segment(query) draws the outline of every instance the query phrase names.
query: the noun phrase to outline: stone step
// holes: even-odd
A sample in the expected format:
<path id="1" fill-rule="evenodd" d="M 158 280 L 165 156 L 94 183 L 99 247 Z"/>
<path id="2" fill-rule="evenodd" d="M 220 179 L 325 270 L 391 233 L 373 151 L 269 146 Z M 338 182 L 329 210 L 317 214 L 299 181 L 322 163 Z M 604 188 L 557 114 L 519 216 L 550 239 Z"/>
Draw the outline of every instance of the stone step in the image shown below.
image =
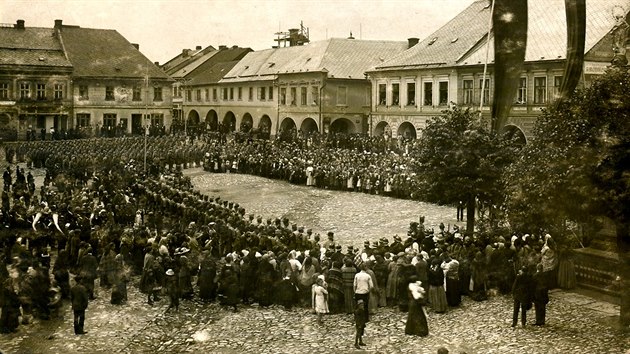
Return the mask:
<path id="1" fill-rule="evenodd" d="M 575 266 L 576 280 L 579 286 L 617 297 L 620 297 L 620 286 L 619 275 L 617 271 L 619 263 L 618 255 L 614 252 L 605 251 L 588 247 L 588 248 L 576 250 L 575 255 Z"/>

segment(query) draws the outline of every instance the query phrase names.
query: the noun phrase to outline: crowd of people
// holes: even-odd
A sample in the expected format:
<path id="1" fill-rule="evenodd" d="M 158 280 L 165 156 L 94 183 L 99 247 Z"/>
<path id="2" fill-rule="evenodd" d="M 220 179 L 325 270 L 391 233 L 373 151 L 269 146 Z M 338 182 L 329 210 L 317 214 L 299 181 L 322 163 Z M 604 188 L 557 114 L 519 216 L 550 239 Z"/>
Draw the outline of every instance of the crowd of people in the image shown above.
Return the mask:
<path id="1" fill-rule="evenodd" d="M 550 235 L 493 235 L 446 229 L 442 223 L 437 231 L 425 227 L 423 217 L 411 222 L 406 237 L 386 235 L 377 240 L 365 240 L 362 247 L 339 244 L 331 231 L 324 238 L 284 217 L 266 218 L 248 213 L 238 204 L 194 191 L 190 179 L 183 175 L 181 166 L 206 159 L 208 166 L 277 178 L 303 172 L 310 166 L 336 172 L 314 176 L 316 186 L 329 180 L 331 189 L 342 185 L 331 183 L 347 170 L 386 170 L 385 165 L 405 176 L 404 155 L 353 149 L 358 144 L 352 137 L 335 140 L 311 149 L 309 143 L 257 141 L 212 136 L 200 141 L 167 136 L 149 139 L 147 150 L 148 169 L 143 166 L 144 140 L 136 138 L 98 139 L 19 143 L 6 149 L 9 162 L 26 161 L 46 168 L 47 176 L 38 192 L 22 168 L 7 167 L 4 178 L 1 239 L 5 266 L 0 268 L 2 286 L 0 330 L 5 333 L 17 330 L 20 322 L 27 325 L 34 316 L 46 320 L 66 299 L 70 299 L 75 313 L 75 333 L 84 334 L 85 311 L 97 285 L 110 294 L 113 306 L 126 303 L 128 285 L 136 282 L 147 298 L 147 307 L 168 298 L 169 310 L 179 311 L 179 303 L 196 297 L 207 302 L 217 301 L 236 312 L 240 304 L 313 308 L 321 324 L 325 314 L 354 314 L 357 331 L 355 346 L 363 346 L 362 331 L 379 308 L 394 307 L 408 314 L 406 334 L 428 335 L 425 305 L 440 314 L 460 305 L 463 295 L 480 302 L 486 299 L 490 290 L 514 296 L 514 326 L 520 309 L 524 326 L 530 303 L 536 303 L 536 323 L 543 325 L 546 289 L 557 286 L 570 287 L 574 281 L 570 261 L 559 257 L 559 252 Z"/>

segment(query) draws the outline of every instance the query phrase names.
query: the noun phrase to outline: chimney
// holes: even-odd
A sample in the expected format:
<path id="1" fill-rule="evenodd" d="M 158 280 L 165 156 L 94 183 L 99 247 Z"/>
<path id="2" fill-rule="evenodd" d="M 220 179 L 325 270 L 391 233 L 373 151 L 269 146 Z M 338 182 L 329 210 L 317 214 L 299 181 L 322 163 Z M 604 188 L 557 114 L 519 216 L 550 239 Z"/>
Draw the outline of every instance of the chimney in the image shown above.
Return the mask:
<path id="1" fill-rule="evenodd" d="M 223 50 L 228 48 L 227 47 L 226 45 L 219 45 L 219 50 Z"/>
<path id="2" fill-rule="evenodd" d="M 237 49 L 238 47 L 238 45 L 234 45 L 233 44 L 232 49 Z"/>
<path id="3" fill-rule="evenodd" d="M 25 29 L 25 21 L 20 19 L 19 18 L 16 22 L 15 28 L 18 29 L 23 29 L 21 30 Z"/>
<path id="4" fill-rule="evenodd" d="M 139 49 L 139 44 L 137 43 L 131 43 L 138 51 Z"/>
<path id="5" fill-rule="evenodd" d="M 56 19 L 54 22 L 54 28 L 57 29 L 61 29 L 62 27 L 62 20 L 60 19 Z"/>
<path id="6" fill-rule="evenodd" d="M 419 43 L 419 38 L 417 38 L 411 37 L 413 38 L 408 38 L 408 48 L 410 48 L 414 46 Z"/>
<path id="7" fill-rule="evenodd" d="M 183 49 L 182 52 L 182 57 L 188 57 L 190 52 L 190 49 Z"/>
<path id="8" fill-rule="evenodd" d="M 196 50 L 201 50 L 202 48 L 202 46 L 198 45 L 197 47 L 196 45 Z"/>
<path id="9" fill-rule="evenodd" d="M 159 66 L 159 61 L 157 61 L 153 63 L 155 64 L 153 65 Z"/>

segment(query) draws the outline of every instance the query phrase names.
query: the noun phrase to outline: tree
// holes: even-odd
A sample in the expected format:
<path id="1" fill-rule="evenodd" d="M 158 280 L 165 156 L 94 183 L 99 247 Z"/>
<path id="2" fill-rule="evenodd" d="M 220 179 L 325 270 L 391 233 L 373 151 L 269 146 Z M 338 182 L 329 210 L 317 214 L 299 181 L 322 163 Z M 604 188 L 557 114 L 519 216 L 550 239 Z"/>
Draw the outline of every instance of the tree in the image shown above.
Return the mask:
<path id="1" fill-rule="evenodd" d="M 417 159 L 421 166 L 419 173 L 423 177 L 420 191 L 422 199 L 441 204 L 453 204 L 463 200 L 467 207 L 467 232 L 472 232 L 475 224 L 476 201 L 489 206 L 495 206 L 503 200 L 502 186 L 499 182 L 504 170 L 512 161 L 518 148 L 517 144 L 501 135 L 493 133 L 490 129 L 490 124 L 480 118 L 478 113 L 456 107 L 451 110 L 444 111 L 442 115 L 429 120 L 420 143 Z"/>
<path id="2" fill-rule="evenodd" d="M 616 226 L 619 256 L 621 261 L 622 291 L 621 320 L 624 325 L 630 325 L 630 214 L 630 99 L 630 74 L 627 68 L 613 68 L 588 88 L 578 91 L 571 97 L 552 106 L 540 116 L 536 123 L 533 140 L 524 149 L 520 159 L 506 171 L 507 206 L 510 223 L 516 226 L 530 223 L 538 226 L 542 229 L 562 231 L 560 226 L 567 220 L 579 222 L 590 215 L 605 216 L 613 220 Z"/>

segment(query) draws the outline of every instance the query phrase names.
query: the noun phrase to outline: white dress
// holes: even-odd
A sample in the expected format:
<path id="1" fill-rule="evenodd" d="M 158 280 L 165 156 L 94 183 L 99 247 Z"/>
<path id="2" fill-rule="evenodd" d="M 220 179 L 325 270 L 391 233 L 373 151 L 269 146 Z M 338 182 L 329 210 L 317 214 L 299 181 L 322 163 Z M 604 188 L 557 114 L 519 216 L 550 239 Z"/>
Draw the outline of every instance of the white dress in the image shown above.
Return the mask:
<path id="1" fill-rule="evenodd" d="M 313 304 L 314 310 L 315 308 L 316 313 L 329 313 L 327 298 L 328 293 L 326 289 L 319 285 L 315 284 L 312 289 Z"/>

